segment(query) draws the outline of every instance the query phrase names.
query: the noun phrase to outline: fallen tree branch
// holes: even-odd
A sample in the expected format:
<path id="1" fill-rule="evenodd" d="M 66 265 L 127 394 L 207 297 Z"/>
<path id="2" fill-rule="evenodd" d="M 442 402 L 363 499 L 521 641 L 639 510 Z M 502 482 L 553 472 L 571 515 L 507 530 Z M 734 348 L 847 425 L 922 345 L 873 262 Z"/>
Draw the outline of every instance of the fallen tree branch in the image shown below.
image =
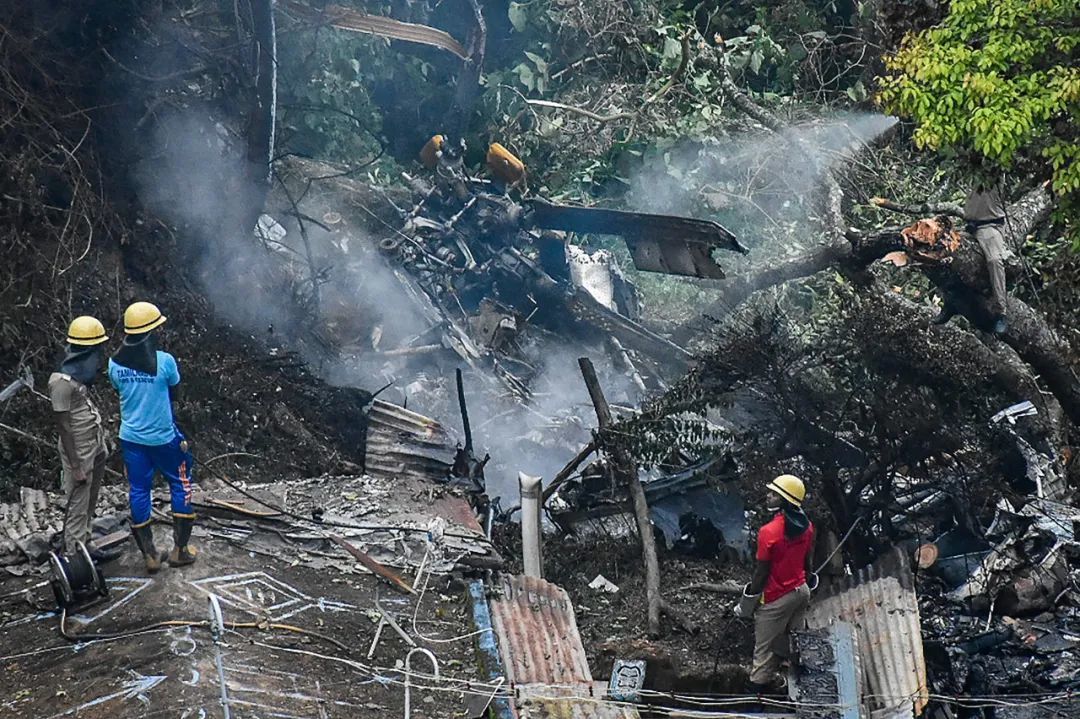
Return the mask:
<path id="1" fill-rule="evenodd" d="M 446 32 L 429 26 L 405 22 L 382 16 L 373 15 L 337 5 L 327 5 L 322 12 L 294 0 L 282 0 L 282 4 L 292 15 L 311 22 L 325 24 L 340 29 L 436 47 L 450 52 L 463 60 L 468 60 L 468 52 L 462 44 Z"/>
<path id="2" fill-rule="evenodd" d="M 660 600 L 660 609 L 686 632 L 694 636 L 700 632 L 700 627 L 688 618 L 671 604 L 665 600 Z"/>
<path id="3" fill-rule="evenodd" d="M 627 480 L 638 531 L 641 540 L 646 579 L 648 635 L 655 637 L 660 635 L 660 615 L 663 603 L 659 587 L 659 568 L 656 550 L 655 537 L 648 514 L 648 506 L 643 487 L 639 479 L 636 465 L 625 450 L 614 448 L 612 452 L 615 462 L 616 471 Z M 592 364 L 588 358 L 584 357 L 577 360 L 594 407 L 601 432 L 613 423 L 609 407 Z"/>
<path id="4" fill-rule="evenodd" d="M 620 112 L 609 115 L 600 115 L 591 111 L 586 109 L 557 102 L 551 101 L 532 99 L 526 99 L 525 102 L 529 105 L 563 110 L 575 113 L 603 123 L 609 122 L 620 119 L 629 119 L 635 116 L 637 112 Z"/>
<path id="5" fill-rule="evenodd" d="M 963 218 L 963 208 L 959 203 L 943 202 L 926 202 L 918 204 L 900 204 L 881 197 L 870 198 L 870 204 L 889 211 L 923 217 L 935 215 L 946 215 Z"/>
<path id="6" fill-rule="evenodd" d="M 741 595 L 744 590 L 744 585 L 734 580 L 729 580 L 721 583 L 694 583 L 681 588 L 679 591 L 702 591 L 721 594 L 726 594 Z"/>
<path id="7" fill-rule="evenodd" d="M 548 485 L 543 491 L 542 498 L 542 502 L 546 503 L 550 498 L 567 479 L 573 474 L 583 461 L 597 449 L 597 441 L 595 438 L 588 443 L 556 474 Z"/>

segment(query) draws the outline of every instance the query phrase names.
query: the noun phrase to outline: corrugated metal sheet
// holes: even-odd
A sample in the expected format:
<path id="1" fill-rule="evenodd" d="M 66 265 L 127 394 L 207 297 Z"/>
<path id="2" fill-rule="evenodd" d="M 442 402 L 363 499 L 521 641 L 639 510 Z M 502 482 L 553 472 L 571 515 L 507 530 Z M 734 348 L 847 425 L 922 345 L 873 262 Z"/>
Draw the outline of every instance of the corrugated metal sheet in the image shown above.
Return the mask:
<path id="1" fill-rule="evenodd" d="M 529 699 L 518 704 L 518 719 L 638 719 L 639 715 L 635 708 L 602 700 L 586 698 L 568 698 L 564 699 Z"/>
<path id="2" fill-rule="evenodd" d="M 515 684 L 583 685 L 587 689 L 592 680 L 587 658 L 577 626 L 572 604 L 565 590 L 540 578 L 503 575 L 498 586 L 499 597 L 491 601 L 492 618 L 502 657 L 506 667 L 508 681 Z"/>
<path id="3" fill-rule="evenodd" d="M 452 466 L 457 442 L 438 421 L 391 403 L 376 399 L 369 412 L 369 423 L 366 450 L 366 467 L 368 474 L 377 477 L 399 478 L 404 475 L 429 481 L 437 481 L 447 477 Z"/>
<path id="4" fill-rule="evenodd" d="M 807 616 L 809 628 L 822 628 L 837 620 L 849 622 L 858 630 L 858 649 L 863 683 L 862 694 L 871 711 L 890 717 L 920 714 L 929 701 L 919 613 L 912 574 L 906 556 L 898 549 L 873 564 L 834 584 L 826 594 L 816 598 Z"/>

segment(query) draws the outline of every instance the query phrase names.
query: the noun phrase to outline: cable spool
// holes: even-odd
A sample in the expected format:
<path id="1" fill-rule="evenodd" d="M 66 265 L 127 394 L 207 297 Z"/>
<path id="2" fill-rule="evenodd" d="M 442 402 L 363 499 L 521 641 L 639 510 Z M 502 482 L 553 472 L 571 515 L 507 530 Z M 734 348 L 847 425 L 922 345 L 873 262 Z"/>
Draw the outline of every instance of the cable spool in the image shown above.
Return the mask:
<path id="1" fill-rule="evenodd" d="M 104 577 L 99 568 L 95 566 L 84 543 L 78 541 L 75 551 L 69 556 L 50 552 L 49 561 L 51 575 L 50 582 L 58 608 L 63 609 L 84 604 L 108 596 L 108 591 Z"/>

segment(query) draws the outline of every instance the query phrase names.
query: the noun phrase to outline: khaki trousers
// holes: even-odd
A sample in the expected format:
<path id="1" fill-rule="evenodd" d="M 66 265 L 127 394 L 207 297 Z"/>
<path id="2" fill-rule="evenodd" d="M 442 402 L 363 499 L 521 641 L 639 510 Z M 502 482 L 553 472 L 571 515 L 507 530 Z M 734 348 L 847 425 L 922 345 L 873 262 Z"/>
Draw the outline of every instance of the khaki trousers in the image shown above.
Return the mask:
<path id="1" fill-rule="evenodd" d="M 790 656 L 790 631 L 802 627 L 805 613 L 810 601 L 810 589 L 804 584 L 772 602 L 759 606 L 754 615 L 755 621 L 755 646 L 750 681 L 759 685 L 768 684 L 775 678 L 781 660 Z"/>
<path id="2" fill-rule="evenodd" d="M 72 471 L 65 460 L 63 464 L 63 483 L 67 501 L 63 532 L 65 549 L 69 553 L 75 550 L 77 542 L 82 542 L 89 547 L 92 521 L 101 483 L 104 475 L 107 455 L 103 450 L 95 456 L 85 482 L 76 482 Z"/>
<path id="3" fill-rule="evenodd" d="M 1007 297 L 1005 263 L 1012 255 L 1011 251 L 1007 248 L 1003 233 L 998 226 L 989 225 L 980 227 L 976 230 L 975 237 L 985 256 L 992 292 L 991 310 L 997 315 L 1004 316 L 1006 309 L 1006 301 Z"/>

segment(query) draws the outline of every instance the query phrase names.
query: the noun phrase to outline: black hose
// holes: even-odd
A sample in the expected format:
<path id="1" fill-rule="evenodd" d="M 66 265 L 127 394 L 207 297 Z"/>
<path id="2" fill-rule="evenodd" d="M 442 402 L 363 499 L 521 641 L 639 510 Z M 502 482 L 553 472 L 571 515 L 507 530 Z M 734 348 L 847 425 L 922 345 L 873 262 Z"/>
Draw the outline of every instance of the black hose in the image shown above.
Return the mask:
<path id="1" fill-rule="evenodd" d="M 197 627 L 210 628 L 210 622 L 206 620 L 164 620 L 134 629 L 121 632 L 85 634 L 73 634 L 66 629 L 67 611 L 66 606 L 61 612 L 59 631 L 63 638 L 74 643 L 89 641 L 121 639 L 173 627 Z M 279 629 L 313 637 L 333 645 L 347 654 L 352 653 L 347 645 L 327 635 L 292 625 L 279 623 L 237 622 L 224 622 L 225 628 L 233 630 L 244 629 Z"/>

